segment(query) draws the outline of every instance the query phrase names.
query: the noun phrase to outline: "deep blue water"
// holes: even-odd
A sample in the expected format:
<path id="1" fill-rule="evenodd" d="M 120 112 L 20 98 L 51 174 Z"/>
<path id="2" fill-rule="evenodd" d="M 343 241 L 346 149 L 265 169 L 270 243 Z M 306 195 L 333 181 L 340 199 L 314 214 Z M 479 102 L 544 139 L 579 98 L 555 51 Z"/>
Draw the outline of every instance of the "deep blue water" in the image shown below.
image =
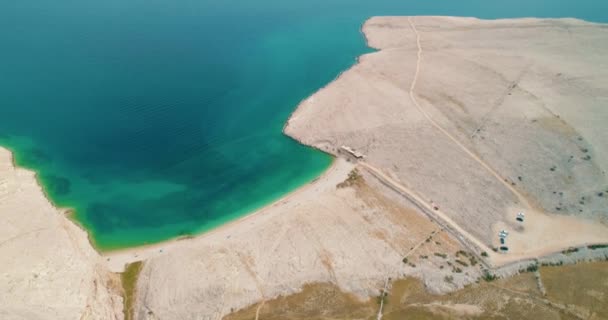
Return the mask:
<path id="1" fill-rule="evenodd" d="M 608 1 L 576 1 L 400 0 L 306 0 L 104 0 L 1 0 L 0 5 L 0 144 L 14 150 L 18 164 L 36 170 L 50 198 L 58 205 L 75 209 L 75 218 L 89 230 L 96 245 L 104 249 L 139 245 L 203 231 L 246 213 L 279 197 L 318 176 L 331 163 L 329 156 L 299 145 L 281 134 L 283 124 L 299 102 L 353 64 L 357 56 L 368 51 L 359 30 L 364 20 L 373 15 L 448 15 L 498 18 L 532 16 L 543 17 L 574 17 L 601 22 L 608 21 Z"/>

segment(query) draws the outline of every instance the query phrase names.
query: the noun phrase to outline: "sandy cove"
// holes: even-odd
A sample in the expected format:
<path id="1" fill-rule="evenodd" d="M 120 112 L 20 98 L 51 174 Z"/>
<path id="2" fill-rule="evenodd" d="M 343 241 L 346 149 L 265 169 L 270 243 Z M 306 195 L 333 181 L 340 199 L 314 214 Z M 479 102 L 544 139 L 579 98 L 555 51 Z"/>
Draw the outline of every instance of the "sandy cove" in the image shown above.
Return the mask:
<path id="1" fill-rule="evenodd" d="M 317 195 L 323 190 L 327 189 L 328 183 L 338 183 L 336 179 L 344 179 L 349 171 L 355 166 L 351 165 L 345 165 L 344 161 L 333 162 L 334 163 L 318 178 L 314 179 L 314 181 L 306 184 L 283 197 L 247 215 L 196 236 L 191 236 L 178 238 L 160 243 L 137 247 L 110 251 L 103 253 L 109 268 L 112 272 L 123 272 L 126 265 L 139 261 L 144 261 L 152 257 L 158 256 L 168 252 L 174 249 L 183 247 L 193 240 L 201 238 L 208 239 L 211 241 L 226 238 L 230 238 L 232 233 L 239 233 L 239 226 L 245 225 L 248 221 L 254 224 L 258 216 L 269 215 L 275 214 L 284 206 L 293 201 L 302 201 L 306 199 L 310 200 L 311 193 L 309 189 L 314 188 L 314 194 Z"/>
<path id="2" fill-rule="evenodd" d="M 136 319 L 218 319 L 235 310 L 281 295 L 297 292 L 308 282 L 330 282 L 363 298 L 376 295 L 386 279 L 413 275 L 423 280 L 427 289 L 436 292 L 452 291 L 476 280 L 482 273 L 481 263 L 456 268 L 439 268 L 457 259 L 457 251 L 464 250 L 490 266 L 506 265 L 499 273 L 509 275 L 539 257 L 573 246 L 608 242 L 606 198 L 598 195 L 608 188 L 606 173 L 608 148 L 607 113 L 597 102 L 608 96 L 608 67 L 603 60 L 608 53 L 608 36 L 604 26 L 571 19 L 548 20 L 528 19 L 487 21 L 469 18 L 431 17 L 386 17 L 369 19 L 362 29 L 370 46 L 380 51 L 362 56 L 358 63 L 316 94 L 302 102 L 285 127 L 285 132 L 299 141 L 338 156 L 330 170 L 311 183 L 255 213 L 197 237 L 105 254 L 101 258 L 88 244 L 85 233 L 69 222 L 62 212 L 52 207 L 36 184 L 33 173 L 12 167 L 8 153 L 1 153 L 1 211 L 10 223 L 2 225 L 1 254 L 21 262 L 2 265 L 3 286 L 0 314 L 47 316 L 54 319 L 85 315 L 100 319 L 119 318 L 120 298 L 106 284 L 111 283 L 112 271 L 122 271 L 125 263 L 146 260 L 138 284 Z M 507 229 L 510 253 L 501 256 L 491 250 L 498 245 L 497 231 Z M 585 259 L 604 252 L 583 249 L 571 256 L 557 254 L 546 261 Z M 339 149 L 344 144 L 366 155 L 358 164 Z M 78 279 L 75 291 L 61 289 L 67 278 Z M 514 222 L 515 213 L 526 211 L 525 225 Z M 19 258 L 32 247 L 31 258 L 25 262 Z M 43 286 L 46 294 L 31 298 Z M 452 282 L 443 281 L 446 276 L 454 277 Z M 51 296 L 56 302 L 42 303 Z"/>
<path id="3" fill-rule="evenodd" d="M 448 261 L 454 261 L 457 249 L 472 252 L 492 266 L 506 266 L 494 271 L 502 275 L 514 274 L 534 261 L 576 261 L 558 251 L 568 247 L 608 242 L 606 198 L 598 196 L 608 185 L 606 178 L 608 136 L 603 127 L 608 120 L 608 113 L 598 105 L 597 98 L 608 96 L 608 80 L 604 58 L 608 53 L 605 26 L 572 19 L 545 20 L 531 19 L 486 21 L 470 18 L 430 17 L 382 17 L 369 19 L 362 28 L 370 46 L 380 51 L 362 56 L 360 62 L 299 105 L 283 131 L 303 143 L 345 159 L 350 157 L 339 150 L 344 144 L 367 156 L 357 164 L 364 181 L 339 190 L 332 185 L 346 176 L 337 177 L 305 204 L 292 199 L 281 211 L 276 220 L 249 226 L 240 236 L 223 231 L 229 239 L 214 235 L 218 242 L 194 240 L 186 247 L 147 261 L 139 285 L 139 318 L 146 319 L 179 317 L 190 320 L 201 314 L 214 319 L 250 303 L 297 291 L 307 282 L 330 281 L 345 290 L 363 297 L 377 294 L 386 278 L 407 275 L 423 278 L 427 289 L 438 292 L 456 288 L 481 275 L 480 265 L 460 271 L 453 268 L 440 268 L 446 261 L 434 254 L 448 254 Z M 508 230 L 509 254 L 494 253 L 501 229 Z M 578 259 L 606 253 L 582 249 L 574 256 Z M 526 223 L 515 222 L 515 213 L 526 212 Z M 455 286 L 445 285 L 444 276 L 455 276 Z M 434 243 L 434 236 L 441 236 L 443 246 Z M 394 207 L 396 215 L 386 210 Z"/>

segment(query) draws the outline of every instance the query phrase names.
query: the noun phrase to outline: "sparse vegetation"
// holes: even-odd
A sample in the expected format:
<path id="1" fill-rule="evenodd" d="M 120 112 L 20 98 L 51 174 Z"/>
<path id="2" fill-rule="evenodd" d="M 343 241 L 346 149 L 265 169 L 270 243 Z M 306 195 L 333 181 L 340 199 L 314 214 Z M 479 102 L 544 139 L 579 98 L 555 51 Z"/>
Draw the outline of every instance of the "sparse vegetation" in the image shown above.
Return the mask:
<path id="1" fill-rule="evenodd" d="M 562 253 L 567 255 L 573 253 L 578 252 L 579 249 L 577 248 L 572 247 L 570 248 L 566 249 L 568 250 L 563 250 Z"/>
<path id="2" fill-rule="evenodd" d="M 264 307 L 260 309 L 260 303 L 247 307 L 225 317 L 226 320 L 253 320 L 259 309 L 259 319 L 307 320 L 312 319 L 324 320 L 341 319 L 376 319 L 378 312 L 378 304 L 384 299 L 385 307 L 382 319 L 390 320 L 403 319 L 434 319 L 438 318 L 461 319 L 463 315 L 445 308 L 445 316 L 439 316 L 434 305 L 429 303 L 478 305 L 484 309 L 484 313 L 470 318 L 479 319 L 492 319 L 496 318 L 513 319 L 546 319 L 555 318 L 556 309 L 548 307 L 552 304 L 566 305 L 573 310 L 580 310 L 598 319 L 606 319 L 607 307 L 601 296 L 593 296 L 585 294 L 572 294 L 590 289 L 605 293 L 606 283 L 596 280 L 606 278 L 606 263 L 598 263 L 567 266 L 562 268 L 540 269 L 547 292 L 546 296 L 542 297 L 537 294 L 537 284 L 533 276 L 527 274 L 510 277 L 500 281 L 500 287 L 513 288 L 514 284 L 526 294 L 504 290 L 498 290 L 492 281 L 499 279 L 487 270 L 483 272 L 476 285 L 471 285 L 447 295 L 434 295 L 428 292 L 423 282 L 414 278 L 399 279 L 392 283 L 391 290 L 386 292 L 386 297 L 382 298 L 382 291 L 376 291 L 373 299 L 361 300 L 331 284 L 318 284 L 306 285 L 301 292 L 292 295 L 279 297 L 266 301 Z M 454 273 L 443 277 L 444 285 L 449 286 L 451 281 L 456 281 Z M 564 314 L 562 318 L 575 319 Z M 495 303 L 508 300 L 508 303 Z"/>
<path id="3" fill-rule="evenodd" d="M 599 249 L 608 248 L 608 244 L 599 244 L 595 245 L 591 245 L 587 246 L 587 248 L 592 250 Z"/>
<path id="4" fill-rule="evenodd" d="M 140 260 L 139 262 L 135 262 L 128 265 L 125 270 L 120 276 L 122 284 L 123 290 L 123 297 L 124 301 L 123 310 L 125 320 L 130 320 L 134 318 L 133 309 L 136 295 L 136 287 L 137 281 L 143 264 Z"/>
<path id="5" fill-rule="evenodd" d="M 528 272 L 536 272 L 538 269 L 538 264 L 532 264 L 530 265 L 526 268 L 527 273 Z"/>
<path id="6" fill-rule="evenodd" d="M 402 260 L 403 263 L 407 264 L 408 262 L 408 258 L 406 257 L 405 256 Z"/>
<path id="7" fill-rule="evenodd" d="M 475 256 L 471 255 L 470 257 L 469 255 L 469 261 L 471 266 L 473 266 L 477 265 L 478 262 Z"/>
<path id="8" fill-rule="evenodd" d="M 490 273 L 489 271 L 485 270 L 482 277 L 486 282 L 490 282 L 493 281 L 497 279 L 496 275 Z"/>
<path id="9" fill-rule="evenodd" d="M 458 267 L 453 267 L 452 272 L 455 273 L 462 273 L 462 269 Z"/>
<path id="10" fill-rule="evenodd" d="M 434 253 L 434 255 L 445 259 L 447 258 L 447 254 L 441 253 Z"/>
<path id="11" fill-rule="evenodd" d="M 484 252 L 481 253 L 481 256 L 484 257 L 488 257 L 488 253 L 484 251 Z"/>
<path id="12" fill-rule="evenodd" d="M 380 305 L 381 303 L 383 304 L 387 304 L 388 302 L 388 296 L 387 292 L 385 292 L 382 288 L 380 291 L 380 295 L 377 296 L 376 299 L 377 304 Z"/>
<path id="13" fill-rule="evenodd" d="M 470 265 L 465 262 L 458 259 L 456 259 L 455 262 L 463 266 L 463 267 L 467 267 Z"/>
<path id="14" fill-rule="evenodd" d="M 429 257 L 426 255 L 420 255 L 419 257 L 422 259 L 426 259 Z"/>
<path id="15" fill-rule="evenodd" d="M 459 257 L 461 255 L 466 256 L 464 257 L 468 256 L 467 252 L 463 250 L 460 250 L 456 252 L 456 257 Z"/>
<path id="16" fill-rule="evenodd" d="M 349 187 L 355 184 L 359 181 L 363 179 L 362 177 L 356 168 L 355 167 L 348 175 L 347 179 L 336 186 L 338 188 L 342 188 Z"/>

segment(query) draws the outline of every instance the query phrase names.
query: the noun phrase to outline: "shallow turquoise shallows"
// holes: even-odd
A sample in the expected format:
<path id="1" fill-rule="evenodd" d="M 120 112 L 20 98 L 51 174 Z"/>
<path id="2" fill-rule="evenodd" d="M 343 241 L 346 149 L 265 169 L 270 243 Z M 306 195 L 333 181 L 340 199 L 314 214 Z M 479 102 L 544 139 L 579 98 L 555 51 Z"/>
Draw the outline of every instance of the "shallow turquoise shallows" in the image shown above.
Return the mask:
<path id="1" fill-rule="evenodd" d="M 299 102 L 353 64 L 357 56 L 368 51 L 359 30 L 366 18 L 375 15 L 451 15 L 490 18 L 530 16 L 551 17 L 573 16 L 594 21 L 608 21 L 608 1 L 579 1 L 395 0 L 102 0 L 2 0 L 0 4 L 0 144 L 15 152 L 17 164 L 36 170 L 49 197 L 59 206 L 75 209 L 75 219 L 89 230 L 95 245 L 104 250 L 140 245 L 204 231 L 255 210 L 315 178 L 331 164 L 330 156 L 302 146 L 281 134 L 283 124 Z"/>

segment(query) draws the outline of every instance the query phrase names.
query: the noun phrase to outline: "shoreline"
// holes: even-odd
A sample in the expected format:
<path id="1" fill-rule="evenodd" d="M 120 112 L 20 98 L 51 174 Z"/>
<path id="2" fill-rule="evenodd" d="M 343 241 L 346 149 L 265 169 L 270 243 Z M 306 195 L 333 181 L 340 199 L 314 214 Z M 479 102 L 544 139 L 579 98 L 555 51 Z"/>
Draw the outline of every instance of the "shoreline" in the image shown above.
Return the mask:
<path id="1" fill-rule="evenodd" d="M 259 208 L 253 210 L 235 219 L 194 235 L 181 236 L 155 243 L 140 246 L 106 250 L 102 250 L 92 242 L 89 230 L 72 217 L 74 213 L 72 208 L 57 207 L 50 199 L 38 179 L 38 173 L 28 168 L 24 168 L 15 164 L 13 151 L 3 146 L 0 147 L 10 153 L 12 165 L 16 168 L 29 171 L 33 173 L 38 186 L 47 201 L 62 214 L 64 218 L 86 234 L 89 245 L 103 259 L 111 272 L 122 272 L 128 264 L 146 260 L 150 258 L 167 252 L 189 242 L 215 235 L 227 229 L 251 220 L 263 214 L 270 209 L 287 202 L 302 193 L 315 186 L 318 181 L 334 172 L 337 166 L 337 162 L 343 160 L 322 150 L 303 144 L 305 146 L 327 154 L 333 158 L 328 168 L 317 177 L 283 196 Z M 514 266 L 519 266 L 532 263 L 539 260 L 545 260 L 562 255 L 565 250 L 574 249 L 581 250 L 596 245 L 608 245 L 607 241 L 594 243 L 582 243 L 556 248 L 548 249 L 537 254 L 524 255 L 510 259 L 506 259 L 499 253 L 491 252 L 498 256 L 501 262 L 495 263 L 491 261 L 490 270 L 499 273 Z M 575 259 L 574 263 L 589 259 L 585 257 Z M 297 139 L 287 135 L 289 137 L 300 143 Z M 602 259 L 600 257 L 592 260 Z M 598 253 L 604 250 L 597 250 Z"/>
<path id="2" fill-rule="evenodd" d="M 330 164 L 318 175 L 311 180 L 299 186 L 274 200 L 246 212 L 233 219 L 203 231 L 190 235 L 183 235 L 174 237 L 154 243 L 113 249 L 104 249 L 95 243 L 92 232 L 75 217 L 76 213 L 76 209 L 71 207 L 58 206 L 51 198 L 39 177 L 39 172 L 31 168 L 21 166 L 16 163 L 15 156 L 15 152 L 6 146 L 0 145 L 0 149 L 4 149 L 10 154 L 12 166 L 15 168 L 31 171 L 38 187 L 47 201 L 56 209 L 63 214 L 64 217 L 82 231 L 86 233 L 88 241 L 91 247 L 102 257 L 109 254 L 113 254 L 119 252 L 135 250 L 143 250 L 148 248 L 161 246 L 176 242 L 198 238 L 225 226 L 241 220 L 260 211 L 273 206 L 297 192 L 301 189 L 313 183 L 333 169 L 335 165 L 336 157 L 332 154 L 311 146 L 303 144 L 292 137 L 283 133 L 286 138 L 293 140 L 305 147 L 323 153 L 331 158 Z"/>
<path id="3" fill-rule="evenodd" d="M 144 260 L 144 256 L 139 253 L 146 252 L 150 255 L 151 251 L 162 250 L 187 241 L 209 236 L 238 223 L 249 220 L 268 209 L 288 200 L 310 187 L 318 180 L 327 175 L 335 168 L 337 158 L 335 154 L 329 150 L 325 150 L 321 147 L 305 143 L 294 134 L 288 132 L 289 125 L 291 120 L 298 117 L 298 112 L 302 111 L 302 104 L 317 94 L 325 90 L 333 84 L 343 78 L 346 73 L 361 64 L 362 57 L 383 50 L 370 44 L 371 39 L 365 31 L 369 21 L 374 17 L 370 17 L 361 24 L 359 31 L 362 36 L 366 47 L 372 50 L 357 56 L 355 62 L 349 67 L 341 72 L 332 80 L 298 103 L 283 125 L 282 134 L 305 147 L 324 153 L 332 158 L 328 167 L 315 178 L 280 197 L 266 204 L 245 213 L 241 216 L 205 230 L 191 235 L 178 236 L 155 243 L 112 249 L 104 249 L 97 245 L 90 230 L 74 217 L 76 213 L 74 208 L 57 206 L 52 200 L 40 180 L 38 172 L 29 168 L 24 169 L 34 172 L 37 183 L 47 200 L 56 208 L 72 223 L 85 232 L 92 248 L 101 256 L 105 258 L 133 254 L 134 256 L 129 263 Z M 500 268 L 506 265 L 512 264 L 531 259 L 536 259 L 553 255 L 560 252 L 560 249 L 566 249 L 572 246 L 555 248 L 535 257 L 525 256 L 519 258 L 509 259 L 507 263 L 500 263 L 492 268 Z M 0 146 L 11 153 L 11 161 L 16 168 L 23 168 L 17 165 L 13 151 L 4 146 Z M 537 18 L 523 18 L 517 20 L 530 21 L 547 20 Z M 494 21 L 510 21 L 514 19 L 507 18 L 505 19 L 490 19 Z M 486 20 L 473 17 L 466 17 L 466 19 L 481 20 Z M 584 247 L 590 244 L 585 243 L 577 247 Z M 578 22 L 584 20 L 571 19 Z"/>
<path id="4" fill-rule="evenodd" d="M 63 207 L 59 206 L 52 200 L 44 186 L 39 177 L 39 172 L 31 168 L 20 166 L 16 163 L 15 156 L 15 152 L 9 148 L 3 145 L 0 145 L 0 149 L 7 151 L 9 153 L 12 165 L 15 169 L 19 169 L 26 170 L 32 172 L 37 185 L 46 200 L 71 223 L 81 230 L 86 233 L 88 241 L 90 245 L 100 256 L 102 252 L 91 238 L 91 234 L 89 230 L 75 218 L 73 217 L 76 213 L 76 209 L 69 207 Z"/>
<path id="5" fill-rule="evenodd" d="M 58 221 L 65 236 L 38 237 L 41 228 L 33 230 L 28 242 L 18 242 L 7 255 L 13 268 L 6 275 L 18 277 L 28 291 L 34 290 L 32 283 L 49 276 L 58 280 L 58 288 L 75 288 L 65 279 L 76 279 L 71 275 L 57 276 L 54 270 L 68 271 L 78 265 L 57 253 L 70 250 L 83 255 L 82 263 L 95 264 L 79 283 L 95 289 L 76 290 L 77 297 L 86 292 L 98 294 L 97 285 L 111 284 L 107 279 L 128 273 L 128 266 L 137 263 L 141 268 L 134 286 L 133 310 L 135 317 L 180 318 L 214 315 L 217 319 L 258 302 L 256 317 L 266 301 L 300 292 L 307 284 L 328 283 L 359 298 L 374 298 L 394 280 L 413 277 L 424 281 L 424 291 L 442 295 L 479 283 L 535 270 L 540 290 L 545 291 L 537 268 L 608 260 L 608 235 L 605 220 L 595 221 L 584 215 L 573 216 L 567 208 L 563 216 L 541 206 L 526 208 L 526 199 L 519 204 L 505 189 L 526 190 L 528 181 L 549 181 L 570 173 L 557 160 L 535 150 L 533 161 L 488 153 L 492 146 L 474 145 L 481 165 L 497 158 L 506 162 L 497 168 L 496 178 L 519 176 L 516 189 L 481 174 L 479 164 L 470 165 L 460 150 L 442 141 L 437 134 L 424 136 L 424 120 L 419 122 L 403 89 L 410 73 L 394 66 L 406 57 L 413 37 L 402 39 L 401 49 L 383 47 L 373 33 L 365 34 L 366 27 L 400 29 L 409 23 L 416 37 L 418 56 L 409 96 L 418 109 L 415 87 L 434 97 L 444 92 L 431 86 L 454 77 L 431 69 L 432 78 L 421 86 L 416 86 L 422 51 L 419 34 L 409 17 L 405 20 L 374 25 L 367 19 L 360 28 L 368 47 L 378 51 L 359 55 L 354 64 L 298 104 L 283 125 L 282 134 L 304 146 L 327 154 L 332 161 L 319 174 L 273 200 L 239 214 L 206 230 L 149 244 L 106 250 L 96 247 L 93 234 L 75 218 L 76 210 L 56 206 L 47 193 L 37 171 L 17 166 L 12 150 L 0 146 L 0 153 L 7 152 L 17 176 L 28 176 L 28 194 L 15 198 L 6 209 L 8 242 L 23 235 L 23 229 L 49 226 Z M 523 120 L 526 126 L 516 128 L 522 135 L 508 135 L 505 130 L 486 134 L 509 152 L 509 143 L 499 143 L 504 134 L 511 142 L 523 137 L 540 143 L 568 137 L 547 134 L 546 140 L 535 140 L 536 127 Z M 582 157 L 575 177 L 605 184 L 606 180 L 588 173 L 605 165 L 592 148 L 607 145 L 588 142 L 594 161 Z M 0 180 L 0 188 L 7 195 L 20 192 L 25 184 L 5 184 Z M 596 210 L 603 219 L 606 202 L 587 202 L 586 212 Z M 556 182 L 554 189 L 580 197 L 581 183 L 568 189 Z M 31 268 L 21 260 L 37 249 L 41 258 Z M 507 247 L 499 247 L 497 233 L 505 229 L 511 232 Z M 404 50 L 376 65 L 372 64 L 382 51 Z M 562 154 L 576 154 L 579 144 L 551 148 Z M 51 260 L 56 262 L 51 272 L 40 272 L 36 267 Z M 353 99 L 337 99 L 336 82 L 347 98 L 354 92 L 361 93 Z M 521 209 L 526 213 L 526 225 L 512 222 Z M 416 133 L 386 130 L 392 126 L 416 128 Z M 509 166 L 520 161 L 532 166 L 512 172 Z M 400 70 L 383 79 L 373 78 L 379 71 Z M 458 117 L 446 117 L 448 137 Z M 475 78 L 485 90 L 494 84 L 480 76 Z M 341 152 L 340 146 L 352 147 L 365 156 Z M 440 101 L 425 105 L 428 113 L 446 103 Z M 511 19 L 496 19 L 500 28 L 511 25 Z M 534 93 L 536 80 L 520 85 Z M 426 68 L 438 57 L 425 53 Z M 373 80 L 383 91 L 365 90 Z M 549 190 L 545 188 L 529 195 L 538 199 Z M 462 106 L 464 112 L 475 107 L 475 99 Z M 472 69 L 466 76 L 485 75 L 483 71 Z M 533 175 L 541 171 L 534 164 L 542 164 L 546 176 Z M 13 229 L 11 217 L 17 217 L 21 224 Z M 458 18 L 448 18 L 441 23 L 453 24 Z M 318 93 L 335 95 L 324 101 Z M 30 199 L 36 198 L 38 206 L 30 208 Z M 51 244 L 57 239 L 66 240 L 53 248 Z M 9 296 L 12 290 L 12 280 L 8 277 Z M 438 43 L 451 44 L 447 36 Z M 515 154 L 527 154 L 522 146 Z M 93 309 L 88 299 L 81 304 Z M 481 43 L 474 33 L 469 39 Z M 462 92 L 463 81 L 454 90 Z M 555 163 L 550 171 L 545 161 Z M 108 278 L 90 278 L 100 273 Z M 431 147 L 416 150 L 418 144 Z M 455 94 L 453 101 L 465 100 Z M 437 22 L 432 16 L 427 25 Z M 365 100 L 365 95 L 380 99 Z M 474 202 L 485 197 L 488 202 Z M 51 297 L 61 297 L 60 290 Z M 486 30 L 471 28 L 467 32 Z M 440 154 L 435 161 L 430 155 Z M 367 70 L 355 70 L 363 65 Z"/>
<path id="6" fill-rule="evenodd" d="M 334 167 L 337 156 L 331 152 L 305 143 L 301 141 L 296 137 L 291 135 L 286 132 L 289 122 L 299 109 L 300 105 L 312 96 L 325 88 L 342 77 L 344 73 L 348 71 L 360 63 L 360 59 L 365 55 L 379 50 L 369 45 L 369 39 L 365 33 L 364 28 L 367 21 L 373 17 L 369 17 L 360 25 L 359 32 L 363 39 L 367 48 L 373 50 L 370 52 L 362 53 L 355 58 L 355 62 L 346 69 L 342 71 L 333 79 L 323 86 L 311 93 L 297 104 L 284 122 L 281 133 L 287 138 L 292 140 L 300 145 L 318 152 L 321 152 L 332 158 L 329 166 L 318 175 L 310 181 L 301 185 L 293 190 L 266 204 L 245 213 L 237 218 L 210 228 L 210 229 L 190 235 L 178 236 L 150 244 L 145 244 L 113 249 L 104 249 L 97 244 L 93 237 L 92 232 L 75 217 L 77 211 L 75 208 L 59 206 L 52 200 L 40 178 L 39 172 L 33 168 L 22 167 L 17 164 L 15 158 L 15 151 L 4 145 L 0 145 L 0 147 L 10 152 L 12 165 L 16 168 L 22 168 L 33 172 L 36 182 L 38 186 L 49 203 L 59 211 L 72 223 L 87 234 L 87 238 L 92 248 L 99 254 L 103 256 L 120 252 L 135 250 L 144 250 L 150 248 L 154 248 L 173 243 L 200 237 L 212 232 L 215 230 L 231 224 L 253 215 L 290 197 L 295 193 L 313 183 L 328 173 Z"/>
<path id="7" fill-rule="evenodd" d="M 264 214 L 270 209 L 287 202 L 302 193 L 316 186 L 317 182 L 330 175 L 337 169 L 338 165 L 339 159 L 332 156 L 332 161 L 330 165 L 320 176 L 288 193 L 280 198 L 270 203 L 248 213 L 238 218 L 225 223 L 193 236 L 184 236 L 157 243 L 141 246 L 113 250 L 100 252 L 101 257 L 105 258 L 111 271 L 122 269 L 127 264 L 148 259 L 149 258 L 169 251 L 174 248 L 192 241 L 215 235 L 227 229 L 243 223 Z"/>
<path id="8" fill-rule="evenodd" d="M 314 131 L 315 127 L 311 129 L 308 125 L 315 122 L 314 111 L 308 110 L 317 98 L 346 77 L 348 72 L 360 67 L 362 58 L 375 52 L 359 55 L 356 63 L 348 69 L 340 73 L 335 79 L 301 102 L 297 109 L 292 113 L 284 127 L 284 133 L 292 137 L 299 142 L 307 145 L 311 145 L 327 152 L 332 148 L 336 150 L 335 138 L 330 133 L 326 136 L 310 135 L 302 132 Z M 516 253 L 509 253 L 506 257 L 499 253 L 492 252 L 493 245 L 485 242 L 483 248 L 488 249 L 488 254 L 496 256 L 496 261 L 489 260 L 492 269 L 497 269 L 514 264 L 555 256 L 561 252 L 570 248 L 584 248 L 596 244 L 605 245 L 607 241 L 591 241 L 581 240 L 579 241 L 572 241 L 567 245 L 555 245 L 536 249 L 518 256 L 508 256 Z M 516 22 L 520 22 L 526 25 L 532 25 L 542 28 L 550 28 L 554 24 L 569 23 L 581 28 L 595 27 L 604 24 L 573 18 L 551 18 L 547 19 L 531 17 L 523 18 L 481 19 L 473 17 L 466 17 L 416 16 L 416 18 L 445 19 L 449 22 L 456 21 L 460 23 L 463 19 L 473 23 L 487 23 L 494 22 L 503 28 L 509 27 Z M 383 48 L 379 43 L 373 44 L 374 40 L 366 34 L 366 29 L 372 26 L 368 23 L 375 18 L 388 18 L 384 16 L 368 18 L 359 29 L 366 41 L 366 45 L 378 52 L 389 51 L 397 48 Z M 304 125 L 299 132 L 291 127 L 292 120 L 298 120 L 302 112 L 305 116 Z M 569 216 L 547 215 L 552 219 L 566 220 L 575 218 Z M 582 225 L 592 220 L 578 219 L 575 223 Z M 484 241 L 476 236 L 471 237 L 476 240 Z M 317 118 L 324 116 L 316 114 Z M 391 18 L 401 18 L 393 16 Z M 330 140 L 332 143 L 325 142 Z"/>
<path id="9" fill-rule="evenodd" d="M 288 126 L 293 117 L 297 116 L 296 113 L 300 110 L 300 106 L 309 99 L 313 96 L 324 90 L 329 86 L 340 79 L 344 74 L 361 63 L 361 58 L 366 55 L 372 53 L 379 51 L 379 49 L 372 47 L 369 43 L 369 39 L 365 33 L 364 28 L 367 22 L 374 17 L 369 17 L 363 22 L 359 28 L 359 32 L 363 39 L 367 48 L 372 50 L 371 52 L 363 53 L 355 57 L 355 62 L 346 69 L 342 71 L 333 79 L 323 86 L 319 88 L 303 99 L 299 101 L 299 102 L 292 112 L 289 115 L 283 125 L 282 134 L 302 145 L 334 156 L 331 152 L 322 149 L 315 146 L 304 143 L 298 138 L 286 132 Z"/>
<path id="10" fill-rule="evenodd" d="M 108 270 L 103 263 L 101 255 L 95 250 L 90 241 L 88 232 L 68 217 L 69 210 L 55 206 L 46 195 L 37 178 L 37 174 L 34 170 L 14 165 L 14 153 L 8 149 L 0 147 L 1 168 L 0 187 L 0 204 L 4 221 L 2 225 L 3 239 L 0 251 L 8 260 L 2 265 L 3 287 L 9 290 L 0 293 L 7 300 L 0 307 L 8 308 L 27 316 L 39 318 L 51 310 L 56 318 L 74 318 L 74 314 L 82 315 L 81 310 L 88 308 L 88 314 L 96 318 L 114 318 L 121 313 L 121 298 L 116 289 L 114 276 Z M 41 309 L 46 304 L 54 307 Z"/>

